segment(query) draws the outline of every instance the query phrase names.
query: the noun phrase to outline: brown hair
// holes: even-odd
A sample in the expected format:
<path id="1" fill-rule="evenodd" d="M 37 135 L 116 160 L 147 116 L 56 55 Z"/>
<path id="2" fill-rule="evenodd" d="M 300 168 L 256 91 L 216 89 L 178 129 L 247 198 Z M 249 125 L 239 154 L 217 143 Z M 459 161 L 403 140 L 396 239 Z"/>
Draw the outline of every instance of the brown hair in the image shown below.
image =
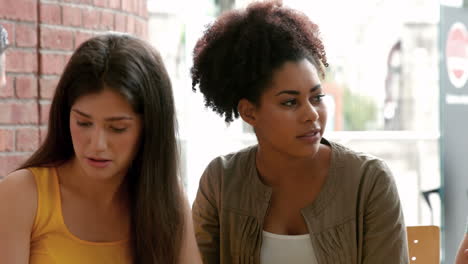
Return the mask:
<path id="1" fill-rule="evenodd" d="M 73 54 L 60 79 L 53 98 L 50 112 L 48 133 L 44 143 L 40 147 L 20 168 L 43 166 L 57 166 L 72 158 L 74 154 L 69 125 L 69 118 L 71 106 L 80 96 L 101 91 L 104 87 L 112 89 L 126 97 L 136 113 L 142 117 L 143 130 L 139 149 L 126 176 L 129 183 L 129 190 L 131 217 L 132 249 L 135 263 L 151 264 L 158 263 L 176 263 L 179 256 L 184 222 L 182 191 L 178 175 L 178 148 L 176 138 L 176 118 L 171 84 L 161 57 L 155 49 L 143 41 L 128 35 L 108 34 L 93 38 L 83 43 Z"/>

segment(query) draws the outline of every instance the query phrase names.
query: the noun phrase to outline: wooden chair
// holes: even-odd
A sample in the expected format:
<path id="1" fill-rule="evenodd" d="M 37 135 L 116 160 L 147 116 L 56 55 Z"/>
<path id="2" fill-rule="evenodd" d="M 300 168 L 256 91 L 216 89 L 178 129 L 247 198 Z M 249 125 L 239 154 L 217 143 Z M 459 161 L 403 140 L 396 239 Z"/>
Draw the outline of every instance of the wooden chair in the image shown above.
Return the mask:
<path id="1" fill-rule="evenodd" d="M 435 226 L 408 226 L 407 229 L 408 244 L 410 260 L 410 264 L 440 264 L 440 231 L 439 227 Z"/>

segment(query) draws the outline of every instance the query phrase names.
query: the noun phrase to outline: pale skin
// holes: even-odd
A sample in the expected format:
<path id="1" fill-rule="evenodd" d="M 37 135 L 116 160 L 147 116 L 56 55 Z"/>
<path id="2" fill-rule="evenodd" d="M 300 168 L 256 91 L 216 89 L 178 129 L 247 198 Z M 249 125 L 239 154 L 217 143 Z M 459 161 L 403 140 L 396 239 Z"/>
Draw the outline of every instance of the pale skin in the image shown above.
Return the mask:
<path id="1" fill-rule="evenodd" d="M 301 214 L 300 210 L 310 204 L 315 200 L 327 178 L 330 161 L 331 149 L 327 146 L 319 143 L 326 124 L 326 109 L 322 101 L 323 93 L 316 67 L 307 60 L 303 59 L 297 62 L 287 62 L 274 73 L 272 82 L 262 95 L 259 104 L 255 105 L 243 98 L 239 103 L 238 109 L 242 119 L 254 127 L 259 145 L 256 158 L 257 169 L 261 179 L 264 183 L 272 188 L 272 195 L 269 208 L 264 223 L 264 230 L 272 233 L 284 235 L 297 235 L 309 233 L 305 222 Z"/>
<path id="2" fill-rule="evenodd" d="M 58 168 L 63 219 L 68 230 L 76 237 L 82 240 L 96 242 L 107 242 L 123 240 L 129 237 L 130 223 L 129 207 L 125 180 L 126 171 L 138 148 L 138 142 L 142 128 L 140 117 L 135 113 L 124 97 L 108 89 L 104 89 L 101 93 L 82 96 L 73 105 L 70 114 L 70 129 L 76 155 Z M 29 263 L 30 237 L 37 208 L 37 192 L 34 178 L 29 170 L 19 170 L 12 173 L 0 182 L 0 242 L 0 255 L 4 264 L 25 264 Z M 201 263 L 194 235 L 190 209 L 186 202 L 186 220 L 183 240 L 178 263 Z"/>
<path id="3" fill-rule="evenodd" d="M 465 234 L 464 239 L 461 243 L 457 255 L 455 264 L 468 264 L 468 234 Z"/>

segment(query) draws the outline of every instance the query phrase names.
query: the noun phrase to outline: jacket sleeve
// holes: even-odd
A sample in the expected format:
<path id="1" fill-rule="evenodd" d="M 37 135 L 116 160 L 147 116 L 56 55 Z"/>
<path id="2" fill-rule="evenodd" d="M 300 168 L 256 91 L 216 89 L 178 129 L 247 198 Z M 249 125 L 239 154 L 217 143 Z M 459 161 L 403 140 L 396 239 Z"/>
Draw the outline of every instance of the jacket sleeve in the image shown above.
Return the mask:
<path id="1" fill-rule="evenodd" d="M 198 190 L 195 201 L 194 201 L 192 210 L 195 234 L 202 258 L 204 264 L 216 264 L 220 263 L 220 257 L 219 253 L 220 243 L 220 231 L 218 209 L 219 193 L 220 195 L 218 180 L 221 176 L 213 167 L 213 161 L 207 168 L 201 177 Z"/>
<path id="2" fill-rule="evenodd" d="M 363 263 L 364 264 L 405 264 L 409 263 L 406 228 L 398 192 L 391 172 L 384 162 L 380 161 L 376 161 L 377 163 L 374 170 L 368 170 L 372 174 L 368 183 L 370 188 L 367 197 L 364 213 Z"/>

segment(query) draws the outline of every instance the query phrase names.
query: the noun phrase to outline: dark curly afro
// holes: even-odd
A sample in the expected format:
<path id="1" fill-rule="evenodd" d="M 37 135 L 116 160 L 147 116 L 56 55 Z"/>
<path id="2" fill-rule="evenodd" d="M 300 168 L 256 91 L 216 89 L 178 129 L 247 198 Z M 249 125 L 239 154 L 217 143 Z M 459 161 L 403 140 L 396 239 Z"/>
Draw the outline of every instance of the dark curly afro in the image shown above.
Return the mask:
<path id="1" fill-rule="evenodd" d="M 216 112 L 223 116 L 228 123 L 239 116 L 237 106 L 240 99 L 244 98 L 257 105 L 260 96 L 271 80 L 274 71 L 287 61 L 297 61 L 306 58 L 315 65 L 322 77 L 324 76 L 324 67 L 328 66 L 326 55 L 317 25 L 310 21 L 306 15 L 298 11 L 284 6 L 278 1 L 268 1 L 251 3 L 246 9 L 229 11 L 221 16 L 211 25 L 206 30 L 195 46 L 193 54 L 193 66 L 191 70 L 192 82 L 192 88 L 195 92 L 197 84 L 205 99 L 205 106 L 210 107 Z"/>

